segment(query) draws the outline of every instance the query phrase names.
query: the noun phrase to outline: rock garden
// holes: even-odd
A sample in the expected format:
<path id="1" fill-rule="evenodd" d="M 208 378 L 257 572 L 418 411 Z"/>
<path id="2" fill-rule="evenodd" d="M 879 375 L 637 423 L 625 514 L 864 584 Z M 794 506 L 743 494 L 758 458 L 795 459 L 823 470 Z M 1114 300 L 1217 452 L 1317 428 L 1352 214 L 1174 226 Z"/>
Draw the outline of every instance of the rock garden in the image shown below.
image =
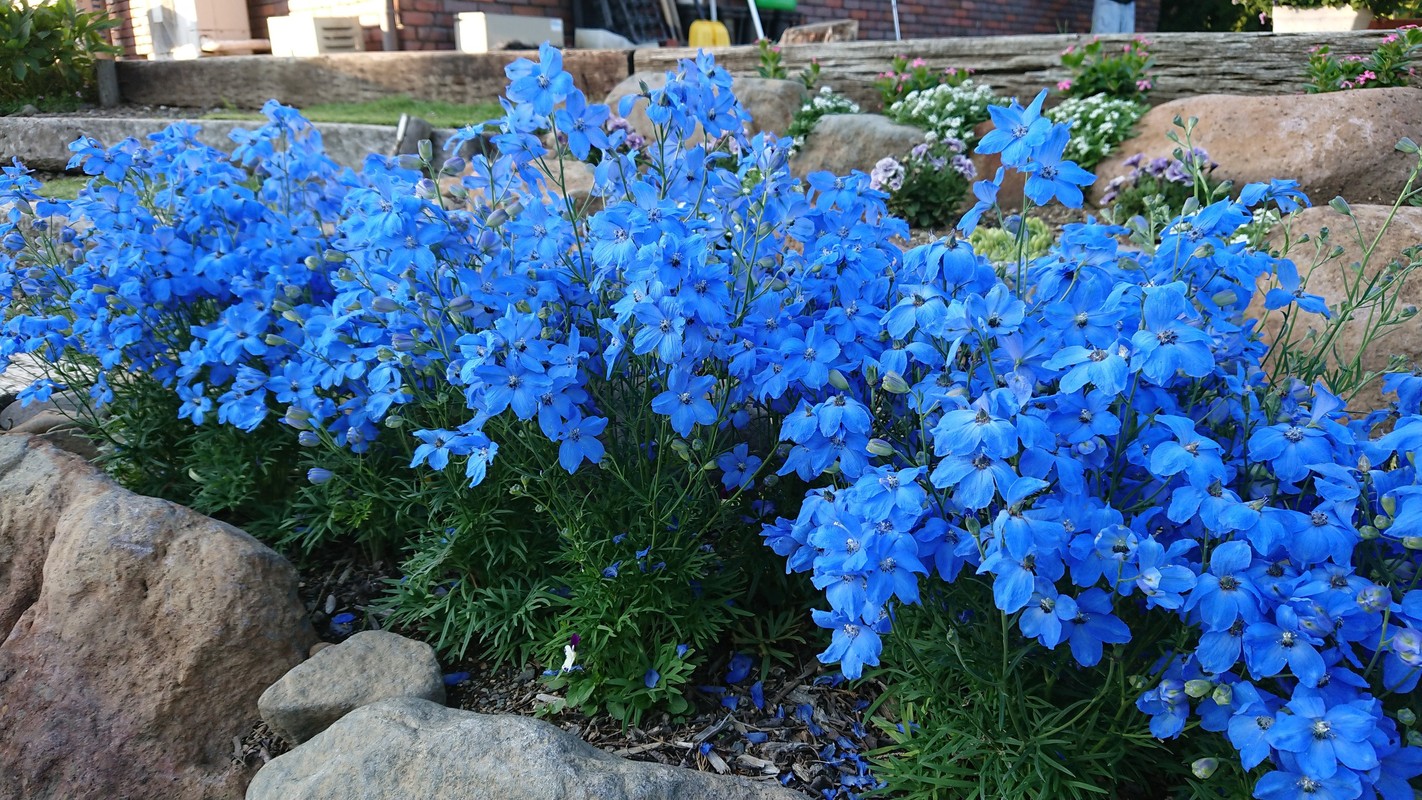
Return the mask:
<path id="1" fill-rule="evenodd" d="M 1422 783 L 1416 688 L 1422 673 L 1422 350 L 1415 270 L 1422 262 L 1422 90 L 1411 85 L 1422 30 L 1380 35 L 1370 55 L 1310 57 L 1304 94 L 1194 95 L 1157 103 L 1151 41 L 1084 41 L 1061 54 L 1061 82 L 1014 98 L 974 71 L 903 55 L 882 65 L 874 103 L 836 91 L 827 65 L 788 66 L 768 43 L 736 74 L 707 52 L 589 97 L 551 45 L 510 63 L 501 104 L 486 121 L 333 159 L 316 123 L 278 102 L 217 138 L 182 120 L 141 139 L 79 135 L 64 144 L 84 187 L 62 199 L 17 160 L 0 179 L 0 798 L 941 798 L 1415 799 Z"/>

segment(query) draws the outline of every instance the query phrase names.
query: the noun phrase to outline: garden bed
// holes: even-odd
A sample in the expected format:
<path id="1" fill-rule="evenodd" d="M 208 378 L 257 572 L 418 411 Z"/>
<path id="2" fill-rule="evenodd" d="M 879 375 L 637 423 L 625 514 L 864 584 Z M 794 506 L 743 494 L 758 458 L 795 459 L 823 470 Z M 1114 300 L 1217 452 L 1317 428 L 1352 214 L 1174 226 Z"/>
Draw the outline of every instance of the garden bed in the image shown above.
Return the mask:
<path id="1" fill-rule="evenodd" d="M 301 592 L 316 629 L 334 639 L 376 625 L 425 640 L 440 651 L 453 704 L 547 715 L 622 756 L 776 778 L 801 790 L 848 797 L 882 779 L 895 792 L 1020 797 L 1260 797 L 1407 795 L 1422 766 L 1412 699 L 1422 668 L 1421 510 L 1422 378 L 1401 372 L 1384 382 L 1396 401 L 1374 406 L 1376 337 L 1415 318 L 1396 287 L 1421 261 L 1382 267 L 1369 220 L 1412 215 L 1332 204 L 1357 223 L 1358 266 L 1277 229 L 1308 201 L 1290 179 L 1223 187 L 1193 152 L 1117 194 L 1110 225 L 1074 224 L 1094 176 L 1066 155 L 1082 122 L 1043 116 L 1044 97 L 997 103 L 927 64 L 922 77 L 973 113 L 941 131 L 876 120 L 911 151 L 853 176 L 813 172 L 800 184 L 781 139 L 749 136 L 728 75 L 705 58 L 627 102 L 647 104 L 648 134 L 588 102 L 546 47 L 538 62 L 516 62 L 495 150 L 469 159 L 420 155 L 341 171 L 295 111 L 278 107 L 226 157 L 177 130 L 150 143 L 82 147 L 83 166 L 99 183 L 71 204 L 33 203 L 33 182 L 17 169 L 4 176 L 14 211 L 68 217 L 7 226 L 1 239 L 12 285 L 3 353 L 37 353 L 55 374 L 21 392 L 41 401 L 62 387 L 86 385 L 112 412 L 95 423 L 109 469 L 129 486 L 236 522 L 291 554 L 312 553 Z M 1130 105 L 1153 87 L 1136 44 L 1119 56 L 1084 47 L 1064 92 L 1102 84 Z M 1407 138 L 1390 144 L 1410 163 L 1399 204 L 1419 196 L 1422 150 Z M 925 238 L 888 211 L 930 215 L 954 236 Z M 912 71 L 880 87 L 891 102 L 911 96 Z M 259 728 L 234 757 L 272 755 Z M 1026 220 L 1002 197 L 1016 172 Z M 1002 165 L 970 166 L 968 150 Z M 576 194 L 565 178 L 591 176 Z"/>

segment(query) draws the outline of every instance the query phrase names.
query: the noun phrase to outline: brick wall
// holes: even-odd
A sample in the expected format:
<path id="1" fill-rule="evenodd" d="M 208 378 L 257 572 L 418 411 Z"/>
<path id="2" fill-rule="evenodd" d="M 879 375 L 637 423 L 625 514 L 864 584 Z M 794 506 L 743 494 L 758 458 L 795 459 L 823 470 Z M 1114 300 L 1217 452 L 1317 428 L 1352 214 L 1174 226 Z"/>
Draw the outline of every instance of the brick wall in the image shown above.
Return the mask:
<path id="1" fill-rule="evenodd" d="M 904 39 L 937 37 L 1071 32 L 1076 33 L 1090 32 L 1094 0 L 899 0 L 900 31 Z M 798 9 L 807 23 L 849 18 L 860 20 L 860 39 L 887 40 L 895 38 L 890 0 L 799 0 Z M 1158 22 L 1160 0 L 1136 0 L 1137 31 L 1154 31 Z"/>

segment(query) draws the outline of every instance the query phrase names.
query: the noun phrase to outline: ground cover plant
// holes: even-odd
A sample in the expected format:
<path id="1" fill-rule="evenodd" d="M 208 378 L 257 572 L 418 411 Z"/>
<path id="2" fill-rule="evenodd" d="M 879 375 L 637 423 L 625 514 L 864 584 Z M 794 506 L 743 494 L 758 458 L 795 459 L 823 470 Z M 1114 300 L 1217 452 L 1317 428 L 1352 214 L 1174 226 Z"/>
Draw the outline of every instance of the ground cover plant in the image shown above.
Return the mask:
<path id="1" fill-rule="evenodd" d="M 1410 314 L 1363 269 L 1335 309 L 1307 291 L 1315 263 L 1296 264 L 1235 238 L 1261 208 L 1285 214 L 1308 202 L 1288 180 L 1239 187 L 1238 196 L 1189 201 L 1166 224 L 1070 224 L 1043 255 L 1029 223 L 999 220 L 1016 241 L 983 258 L 967 239 L 996 207 L 1007 169 L 1026 173 L 1024 213 L 1051 202 L 1079 207 L 1092 176 L 1065 157 L 1070 131 L 1042 115 L 1043 96 L 997 108 L 977 151 L 1000 154 L 1005 170 L 978 184 L 956 235 L 902 252 L 892 241 L 909 233 L 865 175 L 789 177 L 790 139 L 746 135 L 728 74 L 707 55 L 683 62 L 672 80 L 613 109 L 587 103 L 548 47 L 510 66 L 505 113 L 490 129 L 498 154 L 471 160 L 371 157 L 359 172 L 335 168 L 304 118 L 273 103 L 264 129 L 240 137 L 232 157 L 200 146 L 182 124 L 144 143 L 75 143 L 75 163 L 95 179 L 73 202 L 41 198 L 22 167 L 4 171 L 2 356 L 36 355 L 56 371 L 24 392 L 26 401 L 75 388 L 112 413 L 94 421 L 120 466 L 180 480 L 195 464 L 249 476 L 243 492 L 211 500 L 235 508 L 287 504 L 286 541 L 402 550 L 407 558 L 389 608 L 453 650 L 476 643 L 504 661 L 533 655 L 566 702 L 626 719 L 685 710 L 685 694 L 723 636 L 783 641 L 814 590 L 811 632 L 847 679 L 881 679 L 879 776 L 908 797 L 1079 797 L 1147 792 L 1197 798 L 1409 798 L 1422 765 L 1411 701 L 1422 665 L 1421 512 L 1414 455 L 1422 444 L 1418 377 L 1370 375 L 1326 359 L 1337 324 L 1370 316 L 1382 331 Z M 657 131 L 637 150 L 606 122 L 642 102 Z M 1265 310 L 1283 321 L 1278 351 L 1244 318 L 1265 281 Z M 1381 380 L 1399 396 L 1393 409 L 1347 412 L 1358 391 Z M 568 192 L 562 176 L 579 161 L 596 162 L 592 194 Z M 152 442 L 149 418 L 181 417 L 178 441 Z M 1323 336 L 1290 342 L 1303 317 L 1322 317 Z M 183 491 L 214 494 L 218 478 L 199 469 Z M 1415 264 L 1384 273 L 1399 283 Z M 309 486 L 281 493 L 301 473 Z"/>
<path id="2" fill-rule="evenodd" d="M 1410 85 L 1416 74 L 1416 64 L 1422 48 L 1422 30 L 1415 26 L 1405 26 L 1386 35 L 1376 49 L 1366 56 L 1350 56 L 1340 57 L 1332 53 L 1329 46 L 1321 45 L 1311 49 L 1307 71 L 1308 84 L 1306 90 L 1309 94 L 1363 88 L 1377 88 Z"/>

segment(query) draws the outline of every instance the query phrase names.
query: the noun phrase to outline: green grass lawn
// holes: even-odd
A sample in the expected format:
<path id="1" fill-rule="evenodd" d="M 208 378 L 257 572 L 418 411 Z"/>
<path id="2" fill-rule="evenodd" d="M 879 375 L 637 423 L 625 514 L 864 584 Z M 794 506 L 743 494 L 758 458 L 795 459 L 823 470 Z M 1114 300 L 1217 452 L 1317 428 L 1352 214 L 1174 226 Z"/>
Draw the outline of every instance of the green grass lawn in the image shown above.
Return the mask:
<path id="1" fill-rule="evenodd" d="M 403 113 L 424 119 L 439 128 L 458 128 L 502 116 L 502 110 L 497 103 L 461 104 L 413 99 L 407 96 L 397 96 L 359 103 L 337 103 L 313 105 L 302 109 L 302 114 L 315 123 L 346 123 L 396 125 Z M 208 113 L 207 118 L 229 120 L 262 119 L 260 113 L 238 110 L 221 110 Z"/>
<path id="2" fill-rule="evenodd" d="M 77 198 L 79 192 L 88 182 L 90 176 L 62 176 L 45 182 L 39 191 L 41 195 L 52 199 L 71 200 Z"/>

